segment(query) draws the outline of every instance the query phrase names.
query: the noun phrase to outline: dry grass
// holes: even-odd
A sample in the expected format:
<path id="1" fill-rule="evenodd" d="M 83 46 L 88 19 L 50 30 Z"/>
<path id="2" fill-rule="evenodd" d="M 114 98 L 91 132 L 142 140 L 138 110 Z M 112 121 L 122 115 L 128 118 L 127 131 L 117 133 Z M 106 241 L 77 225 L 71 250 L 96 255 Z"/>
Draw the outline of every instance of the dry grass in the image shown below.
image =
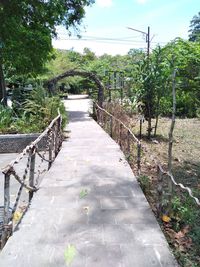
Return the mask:
<path id="1" fill-rule="evenodd" d="M 191 187 L 194 191 L 195 195 L 200 198 L 200 119 L 180 119 L 176 118 L 176 121 L 174 131 L 173 154 L 173 174 L 177 182 L 180 182 L 187 186 Z M 142 125 L 142 143 L 146 145 L 151 154 L 157 157 L 163 166 L 167 168 L 168 158 L 168 135 L 171 123 L 171 118 L 160 118 L 158 124 L 157 135 L 150 140 L 146 139 L 147 131 L 147 120 Z M 128 114 L 124 108 L 119 103 L 108 103 L 103 107 L 126 125 L 132 129 L 133 133 L 137 136 L 139 136 L 139 123 L 138 116 L 133 114 Z M 142 163 L 143 169 L 142 173 L 149 176 L 153 179 L 155 178 L 156 166 L 153 165 L 148 153 L 143 153 L 142 158 Z M 122 142 L 126 143 L 126 135 L 125 132 L 122 136 Z M 155 120 L 152 120 L 152 125 L 155 125 Z M 154 129 L 153 128 L 152 134 L 153 136 Z"/>
<path id="2" fill-rule="evenodd" d="M 177 181 L 182 183 L 195 189 L 197 195 L 200 197 L 200 119 L 176 119 L 175 127 L 174 132 L 173 155 L 173 173 Z M 158 125 L 157 136 L 150 141 L 143 137 L 143 143 L 145 143 L 153 154 L 159 158 L 162 163 L 166 166 L 167 165 L 168 151 L 168 135 L 171 122 L 170 118 L 161 118 Z M 147 128 L 147 121 L 143 125 L 143 136 Z M 139 130 L 139 125 L 132 129 L 137 135 Z"/>

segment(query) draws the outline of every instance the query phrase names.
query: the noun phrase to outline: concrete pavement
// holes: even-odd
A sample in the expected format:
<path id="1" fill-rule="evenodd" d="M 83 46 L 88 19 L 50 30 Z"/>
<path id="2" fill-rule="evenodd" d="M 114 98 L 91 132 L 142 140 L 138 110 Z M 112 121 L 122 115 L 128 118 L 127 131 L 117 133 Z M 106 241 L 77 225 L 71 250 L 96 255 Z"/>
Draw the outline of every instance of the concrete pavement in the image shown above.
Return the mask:
<path id="1" fill-rule="evenodd" d="M 87 113 L 89 103 L 89 99 L 74 99 L 65 101 L 70 115 L 70 122 L 67 128 L 70 132 L 70 138 L 64 142 L 61 150 L 51 169 L 45 176 L 41 184 L 41 188 L 34 196 L 30 207 L 19 228 L 9 240 L 0 255 L 0 267 L 62 267 L 67 266 L 78 267 L 173 267 L 177 265 L 157 222 L 124 156 L 119 147 L 100 127 Z"/>

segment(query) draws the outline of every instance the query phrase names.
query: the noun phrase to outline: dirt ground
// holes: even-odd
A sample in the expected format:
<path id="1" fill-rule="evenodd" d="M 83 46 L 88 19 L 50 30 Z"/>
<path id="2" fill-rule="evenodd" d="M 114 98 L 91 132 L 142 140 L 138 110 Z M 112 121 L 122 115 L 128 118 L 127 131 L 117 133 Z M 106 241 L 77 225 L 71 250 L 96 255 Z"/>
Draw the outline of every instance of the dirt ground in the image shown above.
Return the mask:
<path id="1" fill-rule="evenodd" d="M 194 118 L 196 119 L 176 119 L 174 131 L 173 154 L 173 173 L 176 181 L 181 183 L 194 189 L 196 196 L 200 197 L 200 119 Z M 167 165 L 168 155 L 168 135 L 171 123 L 171 120 L 168 118 L 161 118 L 159 121 L 156 137 L 152 137 L 151 141 L 149 141 L 144 138 L 143 141 L 148 147 L 150 151 L 152 151 L 153 155 L 157 156 L 164 165 Z M 147 127 L 147 122 L 144 122 L 142 126 L 142 132 L 145 136 Z M 139 133 L 139 122 L 132 130 L 137 134 Z M 153 119 L 153 125 L 156 123 Z"/>

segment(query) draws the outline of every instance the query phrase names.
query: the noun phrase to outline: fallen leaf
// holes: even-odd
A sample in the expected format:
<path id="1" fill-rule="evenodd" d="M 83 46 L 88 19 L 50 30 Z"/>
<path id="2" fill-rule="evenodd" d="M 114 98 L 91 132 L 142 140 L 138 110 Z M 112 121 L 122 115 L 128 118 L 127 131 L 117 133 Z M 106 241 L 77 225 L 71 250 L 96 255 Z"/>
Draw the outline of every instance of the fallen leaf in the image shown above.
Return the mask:
<path id="1" fill-rule="evenodd" d="M 22 216 L 22 212 L 18 211 L 15 211 L 15 212 L 13 216 L 13 221 L 16 223 L 20 220 Z"/>
<path id="2" fill-rule="evenodd" d="M 167 223 L 171 221 L 171 218 L 169 216 L 165 215 L 162 216 L 162 221 Z"/>
<path id="3" fill-rule="evenodd" d="M 76 249 L 74 245 L 70 245 L 70 243 L 64 253 L 65 262 L 68 267 L 72 262 L 73 261 L 76 254 Z"/>
<path id="4" fill-rule="evenodd" d="M 88 190 L 86 189 L 82 189 L 80 193 L 79 194 L 80 199 L 81 199 L 88 195 Z"/>

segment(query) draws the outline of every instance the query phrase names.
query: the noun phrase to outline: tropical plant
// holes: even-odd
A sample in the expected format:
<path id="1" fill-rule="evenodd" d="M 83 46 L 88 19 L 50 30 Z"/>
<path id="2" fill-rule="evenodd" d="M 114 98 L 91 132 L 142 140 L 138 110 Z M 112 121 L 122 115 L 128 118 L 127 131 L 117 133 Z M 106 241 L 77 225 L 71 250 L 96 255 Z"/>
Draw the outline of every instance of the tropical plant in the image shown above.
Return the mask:
<path id="1" fill-rule="evenodd" d="M 67 121 L 67 117 L 64 105 L 61 101 L 59 97 L 53 96 L 55 97 L 48 97 L 46 91 L 42 88 L 38 88 L 34 90 L 33 90 L 31 94 L 29 99 L 26 100 L 24 107 L 24 116 L 23 118 L 32 123 L 36 125 L 38 129 L 43 130 L 58 114 L 58 112 L 60 112 L 62 116 L 63 120 L 62 121 L 62 127 L 64 127 L 65 126 Z"/>

